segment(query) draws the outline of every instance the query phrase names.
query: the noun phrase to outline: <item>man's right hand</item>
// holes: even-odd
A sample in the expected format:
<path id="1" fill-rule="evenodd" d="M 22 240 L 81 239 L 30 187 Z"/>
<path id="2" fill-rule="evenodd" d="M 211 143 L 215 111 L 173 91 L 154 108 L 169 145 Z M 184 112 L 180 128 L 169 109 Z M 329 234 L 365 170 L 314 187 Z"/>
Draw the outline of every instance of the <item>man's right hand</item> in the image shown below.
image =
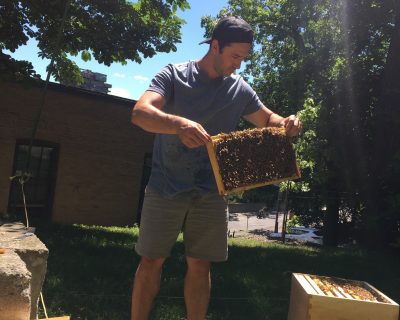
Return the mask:
<path id="1" fill-rule="evenodd" d="M 181 118 L 183 122 L 178 126 L 177 133 L 182 143 L 189 148 L 195 148 L 203 145 L 208 142 L 211 142 L 211 137 L 202 126 L 198 123 L 185 118 Z"/>

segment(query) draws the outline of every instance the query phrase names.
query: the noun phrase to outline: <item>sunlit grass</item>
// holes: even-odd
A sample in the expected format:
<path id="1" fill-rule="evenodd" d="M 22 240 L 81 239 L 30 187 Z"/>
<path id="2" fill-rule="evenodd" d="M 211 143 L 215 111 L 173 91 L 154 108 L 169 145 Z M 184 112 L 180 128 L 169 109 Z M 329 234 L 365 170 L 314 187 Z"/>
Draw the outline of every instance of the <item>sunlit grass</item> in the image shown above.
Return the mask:
<path id="1" fill-rule="evenodd" d="M 296 272 L 334 276 L 367 281 L 395 300 L 400 301 L 400 256 L 394 254 L 368 251 L 357 248 L 320 248 L 273 242 L 264 242 L 252 239 L 229 238 L 229 262 L 214 264 L 212 273 L 213 285 L 208 320 L 238 319 L 249 320 L 268 319 L 275 320 L 286 319 L 289 303 L 291 273 Z M 72 319 L 115 320 L 129 319 L 130 307 L 130 298 L 134 273 L 139 258 L 133 250 L 138 234 L 138 228 L 103 227 L 79 225 L 69 226 L 37 223 L 37 234 L 50 250 L 47 273 L 43 291 L 50 316 L 71 315 Z M 185 318 L 185 309 L 183 297 L 183 279 L 185 271 L 185 260 L 183 244 L 180 236 L 171 256 L 165 263 L 161 283 L 161 290 L 155 302 L 152 319 L 176 320 Z"/>

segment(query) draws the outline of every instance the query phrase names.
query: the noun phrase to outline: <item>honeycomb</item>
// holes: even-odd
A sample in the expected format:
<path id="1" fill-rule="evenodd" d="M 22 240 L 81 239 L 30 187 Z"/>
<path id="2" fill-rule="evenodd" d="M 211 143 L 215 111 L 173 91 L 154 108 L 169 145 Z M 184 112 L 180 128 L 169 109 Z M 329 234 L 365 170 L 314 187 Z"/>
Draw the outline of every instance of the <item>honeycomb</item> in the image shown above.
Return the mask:
<path id="1" fill-rule="evenodd" d="M 218 169 L 214 164 L 213 169 L 219 171 L 225 193 L 239 188 L 249 189 L 257 186 L 264 185 L 287 179 L 296 178 L 300 176 L 296 162 L 295 153 L 290 138 L 286 136 L 284 128 L 263 128 L 261 129 L 251 129 L 222 134 L 212 137 L 213 143 L 213 149 Z M 218 173 L 215 178 L 218 179 Z"/>

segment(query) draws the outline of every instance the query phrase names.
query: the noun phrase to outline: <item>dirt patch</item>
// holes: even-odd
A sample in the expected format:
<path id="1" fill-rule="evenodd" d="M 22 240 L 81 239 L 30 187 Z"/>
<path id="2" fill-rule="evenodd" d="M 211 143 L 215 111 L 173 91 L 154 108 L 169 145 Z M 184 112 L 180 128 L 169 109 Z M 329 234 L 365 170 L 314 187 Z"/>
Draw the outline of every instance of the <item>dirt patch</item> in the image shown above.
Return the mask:
<path id="1" fill-rule="evenodd" d="M 261 242 L 271 242 L 275 241 L 273 240 L 268 239 L 266 235 L 268 231 L 264 230 L 260 229 L 262 230 L 252 230 L 248 232 L 241 230 L 239 230 L 229 231 L 228 236 L 231 238 L 235 238 L 248 239 L 255 240 Z"/>

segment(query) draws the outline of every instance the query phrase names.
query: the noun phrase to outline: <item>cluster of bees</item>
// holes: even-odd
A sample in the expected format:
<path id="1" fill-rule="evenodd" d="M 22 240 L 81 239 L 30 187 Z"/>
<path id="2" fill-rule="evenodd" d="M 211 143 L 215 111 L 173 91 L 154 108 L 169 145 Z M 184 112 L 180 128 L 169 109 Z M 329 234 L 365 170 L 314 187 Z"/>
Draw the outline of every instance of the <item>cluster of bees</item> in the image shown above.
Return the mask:
<path id="1" fill-rule="evenodd" d="M 362 284 L 355 281 L 348 281 L 344 279 L 337 278 L 331 277 L 320 277 L 313 276 L 312 279 L 324 293 L 329 296 L 334 296 L 345 297 L 359 300 L 381 302 L 387 302 L 385 299 L 368 288 L 363 286 Z"/>
<path id="2" fill-rule="evenodd" d="M 231 190 L 235 188 L 272 181 L 294 176 L 297 171 L 295 156 L 290 138 L 287 137 L 283 128 L 264 128 L 260 129 L 251 129 L 218 135 L 214 142 L 214 148 L 224 186 L 226 190 Z"/>

